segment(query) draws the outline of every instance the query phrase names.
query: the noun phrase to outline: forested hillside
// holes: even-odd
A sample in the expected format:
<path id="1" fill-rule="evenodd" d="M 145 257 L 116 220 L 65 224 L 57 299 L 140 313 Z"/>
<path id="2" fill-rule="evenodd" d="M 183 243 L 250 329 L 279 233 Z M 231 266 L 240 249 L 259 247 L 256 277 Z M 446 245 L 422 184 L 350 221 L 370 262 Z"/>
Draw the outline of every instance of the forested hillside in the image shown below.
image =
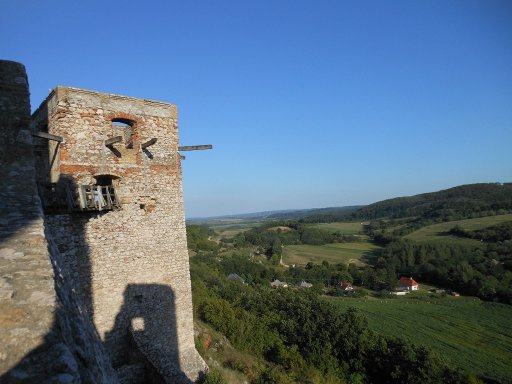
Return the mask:
<path id="1" fill-rule="evenodd" d="M 409 197 L 402 197 L 381 201 L 364 207 L 356 211 L 352 216 L 359 219 L 398 218 L 418 217 L 425 220 L 446 221 L 508 213 L 512 210 L 512 183 L 501 184 L 497 183 L 481 183 L 460 186 L 437 192 L 427 193 Z"/>
<path id="2" fill-rule="evenodd" d="M 284 220 L 299 220 L 310 223 L 319 222 L 330 222 L 339 221 L 346 218 L 362 207 L 360 206 L 345 206 L 343 207 L 333 207 L 303 210 L 299 210 L 283 213 L 278 213 L 267 216 L 269 219 Z"/>

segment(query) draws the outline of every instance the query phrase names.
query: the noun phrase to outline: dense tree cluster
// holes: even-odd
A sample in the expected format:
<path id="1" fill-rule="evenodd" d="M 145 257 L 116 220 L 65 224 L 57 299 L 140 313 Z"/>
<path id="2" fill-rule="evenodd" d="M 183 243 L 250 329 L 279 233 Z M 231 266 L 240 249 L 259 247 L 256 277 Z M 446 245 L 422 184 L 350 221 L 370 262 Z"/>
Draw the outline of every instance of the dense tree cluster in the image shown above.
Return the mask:
<path id="1" fill-rule="evenodd" d="M 509 240 L 512 240 L 512 222 L 507 222 L 501 224 L 492 226 L 485 228 L 473 231 L 465 230 L 459 226 L 456 226 L 450 230 L 450 234 L 457 236 L 462 237 L 479 240 L 487 242 L 501 242 Z"/>
<path id="2" fill-rule="evenodd" d="M 490 243 L 479 246 L 468 246 L 446 243 L 416 243 L 405 240 L 396 240 L 384 248 L 378 268 L 382 270 L 408 275 L 413 275 L 422 281 L 428 282 L 488 300 L 495 300 L 512 304 L 512 241 L 507 241 L 500 243 Z"/>
<path id="3" fill-rule="evenodd" d="M 210 251 L 216 250 L 219 246 L 213 241 L 209 240 L 215 233 L 212 229 L 205 226 L 197 225 L 187 225 L 187 240 L 188 248 L 195 251 L 201 250 Z"/>
<path id="4" fill-rule="evenodd" d="M 386 276 L 413 275 L 423 281 L 471 295 L 477 296 L 486 300 L 494 300 L 506 303 L 512 304 L 512 223 L 508 222 L 474 231 L 463 230 L 459 225 L 451 229 L 447 234 L 482 241 L 476 246 L 465 246 L 447 241 L 440 243 L 417 243 L 403 239 L 403 236 L 427 224 L 424 220 L 415 219 L 413 223 L 408 219 L 397 219 L 385 220 L 381 219 L 373 221 L 365 227 L 366 233 L 378 244 L 384 246 L 381 257 L 376 265 L 377 285 L 385 287 Z"/>

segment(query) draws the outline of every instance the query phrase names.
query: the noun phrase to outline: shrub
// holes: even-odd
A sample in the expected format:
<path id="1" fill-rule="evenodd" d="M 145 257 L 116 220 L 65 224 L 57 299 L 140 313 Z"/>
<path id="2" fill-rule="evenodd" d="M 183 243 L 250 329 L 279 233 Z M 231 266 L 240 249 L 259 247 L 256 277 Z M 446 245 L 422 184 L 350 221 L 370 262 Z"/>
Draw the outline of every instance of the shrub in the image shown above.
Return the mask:
<path id="1" fill-rule="evenodd" d="M 219 371 L 215 370 L 210 370 L 207 374 L 205 379 L 202 384 L 228 384 L 227 382 Z"/>

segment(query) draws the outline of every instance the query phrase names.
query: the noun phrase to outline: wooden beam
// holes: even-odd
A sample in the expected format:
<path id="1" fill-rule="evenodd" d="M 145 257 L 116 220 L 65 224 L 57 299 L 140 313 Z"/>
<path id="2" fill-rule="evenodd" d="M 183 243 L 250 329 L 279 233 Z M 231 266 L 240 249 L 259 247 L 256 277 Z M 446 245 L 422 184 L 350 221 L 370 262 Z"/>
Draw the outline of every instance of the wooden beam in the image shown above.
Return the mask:
<path id="1" fill-rule="evenodd" d="M 197 145 L 195 146 L 186 146 L 178 147 L 178 150 L 181 151 L 185 151 L 202 150 L 206 150 L 211 149 L 214 147 L 211 145 Z"/>
<path id="2" fill-rule="evenodd" d="M 108 147 L 114 144 L 122 141 L 122 136 L 117 136 L 110 138 L 106 140 L 105 139 L 104 145 Z"/>
<path id="3" fill-rule="evenodd" d="M 40 132 L 42 131 L 31 134 L 33 135 L 33 136 L 50 140 L 53 140 L 59 142 L 59 143 L 63 141 L 63 138 L 60 136 L 58 136 L 44 132 Z"/>
<path id="4" fill-rule="evenodd" d="M 141 149 L 144 149 L 156 143 L 157 142 L 157 138 L 154 138 L 150 139 L 150 140 L 146 142 L 141 144 Z"/>

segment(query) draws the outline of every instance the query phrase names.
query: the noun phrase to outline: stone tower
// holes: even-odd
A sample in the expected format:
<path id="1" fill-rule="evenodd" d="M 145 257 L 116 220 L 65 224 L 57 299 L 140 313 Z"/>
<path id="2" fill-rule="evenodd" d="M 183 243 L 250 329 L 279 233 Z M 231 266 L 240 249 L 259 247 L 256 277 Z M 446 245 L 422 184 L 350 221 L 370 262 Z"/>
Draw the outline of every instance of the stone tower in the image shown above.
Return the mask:
<path id="1" fill-rule="evenodd" d="M 194 347 L 191 290 L 184 213 L 180 156 L 178 148 L 177 111 L 175 105 L 66 87 L 56 87 L 32 116 L 37 182 L 44 209 L 47 234 L 62 256 L 62 273 L 73 280 L 84 312 L 92 321 L 120 378 L 142 364 L 167 382 L 185 382 L 196 379 L 206 366 Z"/>

